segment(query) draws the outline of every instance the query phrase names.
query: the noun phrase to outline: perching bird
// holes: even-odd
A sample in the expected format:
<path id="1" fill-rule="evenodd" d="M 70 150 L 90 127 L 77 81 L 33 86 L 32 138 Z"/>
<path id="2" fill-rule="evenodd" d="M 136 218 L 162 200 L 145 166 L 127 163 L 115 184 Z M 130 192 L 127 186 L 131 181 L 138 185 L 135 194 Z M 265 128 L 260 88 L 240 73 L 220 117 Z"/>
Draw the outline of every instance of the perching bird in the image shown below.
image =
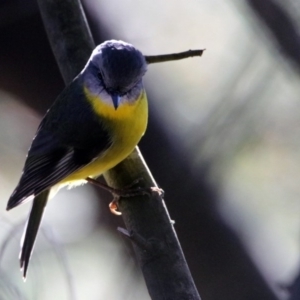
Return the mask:
<path id="1" fill-rule="evenodd" d="M 86 65 L 79 75 L 62 92 L 48 111 L 40 124 L 35 137 L 29 150 L 21 178 L 10 198 L 7 205 L 7 211 L 20 204 L 33 199 L 33 203 L 20 252 L 20 263 L 24 278 L 26 278 L 27 268 L 43 213 L 51 190 L 53 191 L 63 186 L 81 184 L 88 177 L 97 177 L 123 160 L 132 152 L 146 130 L 148 115 L 147 97 L 143 87 L 142 78 L 147 69 L 147 63 L 143 54 L 131 45 L 121 41 L 112 40 L 103 43 L 96 47 Z"/>

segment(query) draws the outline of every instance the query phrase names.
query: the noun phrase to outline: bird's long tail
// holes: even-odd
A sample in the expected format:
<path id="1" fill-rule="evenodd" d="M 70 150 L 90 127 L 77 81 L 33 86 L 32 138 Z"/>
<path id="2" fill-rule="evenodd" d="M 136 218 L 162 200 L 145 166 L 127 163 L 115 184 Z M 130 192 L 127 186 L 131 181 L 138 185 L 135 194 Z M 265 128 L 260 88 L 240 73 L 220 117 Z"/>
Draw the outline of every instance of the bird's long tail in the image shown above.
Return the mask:
<path id="1" fill-rule="evenodd" d="M 21 270 L 23 271 L 23 278 L 26 279 L 26 276 L 29 262 L 34 245 L 35 241 L 44 211 L 47 203 L 50 189 L 44 191 L 38 195 L 34 198 L 32 207 L 27 224 L 25 228 L 21 244 L 21 249 L 19 257 Z"/>

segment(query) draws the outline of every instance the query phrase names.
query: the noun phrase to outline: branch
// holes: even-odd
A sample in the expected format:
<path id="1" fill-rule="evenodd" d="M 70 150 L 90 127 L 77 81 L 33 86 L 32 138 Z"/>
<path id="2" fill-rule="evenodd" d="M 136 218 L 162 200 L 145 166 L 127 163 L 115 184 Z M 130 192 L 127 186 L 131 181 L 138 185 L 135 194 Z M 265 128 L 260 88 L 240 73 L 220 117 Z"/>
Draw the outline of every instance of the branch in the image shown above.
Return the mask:
<path id="1" fill-rule="evenodd" d="M 298 27 L 289 15 L 286 10 L 284 10 L 278 1 L 268 0 L 260 1 L 262 0 L 247 0 L 248 4 L 269 30 L 276 42 L 278 46 L 286 56 L 288 58 L 295 63 L 299 72 L 300 66 L 300 35 Z"/>
<path id="2" fill-rule="evenodd" d="M 82 70 L 90 56 L 95 46 L 90 30 L 87 24 L 83 9 L 79 0 L 66 0 L 62 1 L 56 0 L 38 0 L 38 4 L 45 28 L 55 57 L 61 73 L 66 84 L 70 83 L 78 73 Z"/>
<path id="3" fill-rule="evenodd" d="M 161 55 L 149 56 L 145 56 L 146 62 L 149 64 L 153 63 L 157 63 L 169 61 L 179 60 L 191 57 L 200 56 L 198 57 L 202 56 L 202 55 L 205 50 L 206 49 L 201 49 L 203 50 L 189 50 L 184 52 L 169 54 Z"/>
<path id="4" fill-rule="evenodd" d="M 159 193 L 153 193 L 152 196 L 139 196 L 128 199 L 123 199 L 118 202 L 128 232 L 134 233 L 140 239 L 148 242 L 152 245 L 147 252 L 135 242 L 133 245 L 149 291 L 152 299 L 193 300 L 201 300 L 187 265 L 164 202 Z M 93 49 L 94 45 L 82 8 L 78 0 L 38 0 L 39 6 L 52 48 L 66 83 L 70 82 L 83 68 Z M 137 146 L 132 154 L 116 167 L 104 174 L 106 181 L 110 186 L 120 189 L 130 184 L 140 178 L 144 180 L 138 185 L 142 188 L 158 187 L 155 182 Z"/>

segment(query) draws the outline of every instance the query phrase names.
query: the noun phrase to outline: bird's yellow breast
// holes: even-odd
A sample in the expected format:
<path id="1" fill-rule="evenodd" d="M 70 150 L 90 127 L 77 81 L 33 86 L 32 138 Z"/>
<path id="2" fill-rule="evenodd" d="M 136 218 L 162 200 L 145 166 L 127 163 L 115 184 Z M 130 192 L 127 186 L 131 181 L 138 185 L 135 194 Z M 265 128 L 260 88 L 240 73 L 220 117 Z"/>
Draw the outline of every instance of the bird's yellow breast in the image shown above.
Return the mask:
<path id="1" fill-rule="evenodd" d="M 61 183 L 66 184 L 75 184 L 80 183 L 87 177 L 95 177 L 100 175 L 116 165 L 129 155 L 140 140 L 146 129 L 148 117 L 148 107 L 146 94 L 144 90 L 141 93 L 136 101 L 121 103 L 117 109 L 103 101 L 97 96 L 93 95 L 86 89 L 84 90 L 87 101 L 89 101 L 92 106 L 95 113 L 101 119 L 103 126 L 109 131 L 112 143 L 111 147 L 100 155 L 96 160 L 65 178 Z M 79 180 L 81 182 L 75 182 Z"/>

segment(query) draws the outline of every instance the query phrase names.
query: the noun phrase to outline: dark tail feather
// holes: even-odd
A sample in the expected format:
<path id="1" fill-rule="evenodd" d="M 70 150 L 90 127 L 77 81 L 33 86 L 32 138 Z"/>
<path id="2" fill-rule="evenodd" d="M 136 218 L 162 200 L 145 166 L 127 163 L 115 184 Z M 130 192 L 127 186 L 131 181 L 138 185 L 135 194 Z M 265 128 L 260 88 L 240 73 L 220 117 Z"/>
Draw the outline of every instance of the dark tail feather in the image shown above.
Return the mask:
<path id="1" fill-rule="evenodd" d="M 23 277 L 25 281 L 29 262 L 31 256 L 35 241 L 41 221 L 44 211 L 45 206 L 46 206 L 50 190 L 50 189 L 44 191 L 38 195 L 34 198 L 32 207 L 26 227 L 23 235 L 21 249 L 19 258 L 20 260 L 20 266 L 23 273 Z"/>

